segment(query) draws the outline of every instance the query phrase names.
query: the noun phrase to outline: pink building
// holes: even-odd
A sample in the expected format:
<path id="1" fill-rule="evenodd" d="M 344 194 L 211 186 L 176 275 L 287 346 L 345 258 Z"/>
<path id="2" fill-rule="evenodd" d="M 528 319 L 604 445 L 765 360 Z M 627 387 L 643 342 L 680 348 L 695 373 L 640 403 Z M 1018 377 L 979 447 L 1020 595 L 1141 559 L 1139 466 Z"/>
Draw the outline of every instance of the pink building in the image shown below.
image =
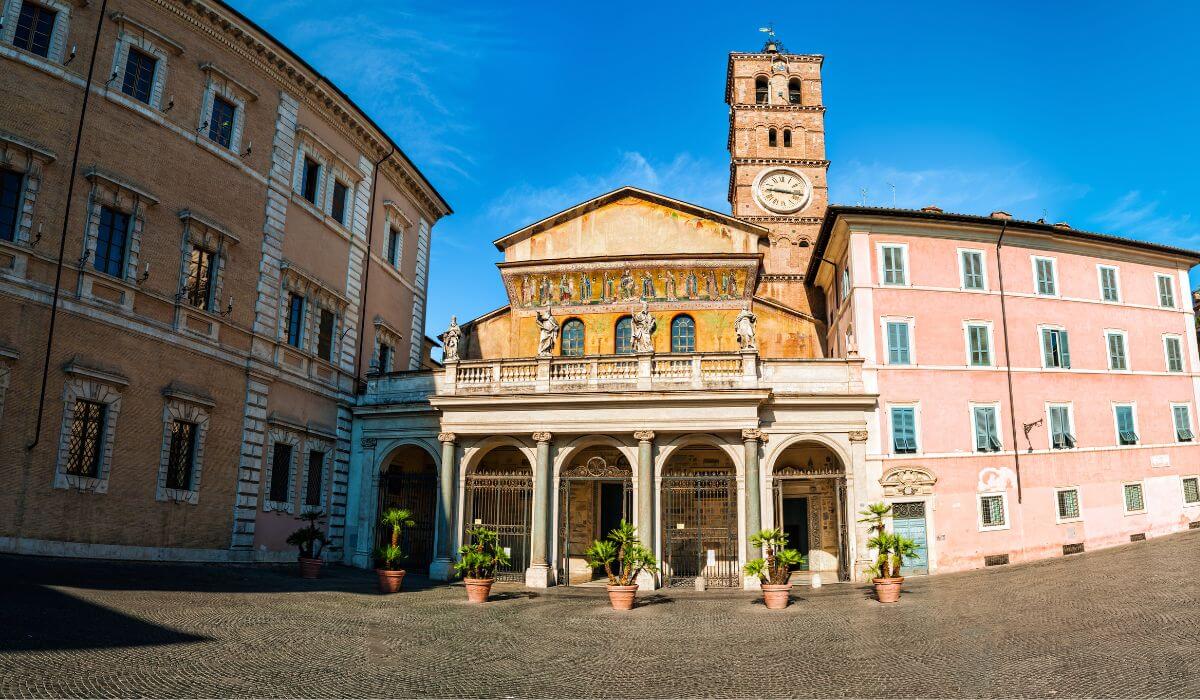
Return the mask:
<path id="1" fill-rule="evenodd" d="M 1200 526 L 1200 454 L 1195 438 L 1200 364 L 1187 273 L 1200 259 L 1198 252 L 1015 219 L 1000 211 L 986 217 L 947 214 L 933 206 L 919 211 L 830 206 L 806 275 L 825 292 L 830 356 L 862 356 L 866 389 L 879 391 L 878 410 L 869 417 L 868 460 L 878 460 L 886 500 L 898 503 L 896 528 L 925 541 L 928 559 L 913 569 L 944 572 L 1073 553 Z"/>

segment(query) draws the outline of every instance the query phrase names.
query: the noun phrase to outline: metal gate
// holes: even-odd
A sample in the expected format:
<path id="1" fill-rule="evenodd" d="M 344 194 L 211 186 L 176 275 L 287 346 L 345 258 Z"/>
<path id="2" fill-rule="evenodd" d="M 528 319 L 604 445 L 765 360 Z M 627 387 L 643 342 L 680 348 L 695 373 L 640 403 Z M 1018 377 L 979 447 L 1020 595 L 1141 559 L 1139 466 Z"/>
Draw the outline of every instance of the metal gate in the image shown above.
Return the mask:
<path id="1" fill-rule="evenodd" d="M 693 586 L 697 577 L 703 577 L 708 587 L 741 587 L 741 577 L 739 569 L 736 488 L 735 476 L 728 472 L 697 472 L 681 475 L 663 475 L 661 493 L 663 527 L 663 575 L 666 586 Z"/>
<path id="2" fill-rule="evenodd" d="M 564 469 L 560 475 L 558 507 L 559 511 L 557 580 L 560 585 L 571 585 L 573 566 L 575 572 L 581 575 L 585 572 L 590 581 L 591 570 L 583 560 L 583 553 L 597 537 L 604 537 L 607 533 L 602 526 L 597 532 L 597 526 L 602 510 L 600 489 L 605 485 L 621 486 L 620 518 L 632 522 L 632 472 L 623 459 L 616 465 L 609 465 L 601 458 L 596 457 L 583 464 Z M 577 490 L 577 486 L 590 487 L 592 507 L 591 519 L 586 521 L 572 520 L 572 492 Z"/>
<path id="3" fill-rule="evenodd" d="M 901 570 L 901 575 L 928 574 L 928 548 L 925 503 L 919 501 L 893 503 L 892 513 L 893 527 L 895 534 L 903 536 L 913 540 L 916 545 L 918 556 L 903 563 Z"/>
<path id="4" fill-rule="evenodd" d="M 435 472 L 417 472 L 384 473 L 380 479 L 378 517 L 391 508 L 406 508 L 412 512 L 414 525 L 401 531 L 399 545 L 405 556 L 404 565 L 409 571 L 426 572 L 433 557 L 433 543 L 435 528 L 437 489 L 437 476 Z M 390 542 L 391 530 L 376 523 L 376 546 Z"/>
<path id="5" fill-rule="evenodd" d="M 500 546 L 511 556 L 509 565 L 498 569 L 496 576 L 497 580 L 525 581 L 525 572 L 530 563 L 531 521 L 533 481 L 528 471 L 515 473 L 478 473 L 467 476 L 464 493 L 464 543 L 469 539 L 465 532 L 475 526 L 480 525 L 497 532 Z"/>

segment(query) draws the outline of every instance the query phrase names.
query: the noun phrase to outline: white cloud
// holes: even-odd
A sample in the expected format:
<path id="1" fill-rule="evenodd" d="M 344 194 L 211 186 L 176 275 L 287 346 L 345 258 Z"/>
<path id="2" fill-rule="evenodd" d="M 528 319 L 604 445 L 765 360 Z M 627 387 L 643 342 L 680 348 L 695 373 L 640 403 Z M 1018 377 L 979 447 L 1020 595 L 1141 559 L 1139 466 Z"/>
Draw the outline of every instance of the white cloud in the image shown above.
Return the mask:
<path id="1" fill-rule="evenodd" d="M 1190 222 L 1190 214 L 1176 215 L 1164 214 L 1159 211 L 1160 202 L 1156 200 L 1146 201 L 1138 190 L 1132 190 L 1116 200 L 1112 206 L 1092 217 L 1102 226 L 1104 231 L 1123 236 L 1176 244 L 1193 244 L 1200 238 L 1195 231 L 1195 227 Z"/>

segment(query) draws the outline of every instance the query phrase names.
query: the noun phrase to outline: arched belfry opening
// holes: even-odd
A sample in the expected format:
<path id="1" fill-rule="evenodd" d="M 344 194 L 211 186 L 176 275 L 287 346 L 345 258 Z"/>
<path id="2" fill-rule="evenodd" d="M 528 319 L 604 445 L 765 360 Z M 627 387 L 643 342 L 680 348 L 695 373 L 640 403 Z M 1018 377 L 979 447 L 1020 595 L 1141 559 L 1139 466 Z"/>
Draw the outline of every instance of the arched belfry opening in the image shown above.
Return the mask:
<path id="1" fill-rule="evenodd" d="M 476 526 L 482 526 L 497 532 L 500 546 L 509 554 L 510 563 L 497 571 L 496 578 L 500 580 L 524 581 L 526 570 L 530 564 L 532 520 L 533 473 L 530 463 L 522 452 L 515 447 L 504 445 L 490 449 L 467 474 L 464 485 L 463 540 L 467 540 L 467 531 Z"/>
<path id="2" fill-rule="evenodd" d="M 408 571 L 427 572 L 434 554 L 434 536 L 436 524 L 437 472 L 433 457 L 424 449 L 415 445 L 404 445 L 394 450 L 380 473 L 378 516 L 391 508 L 403 508 L 411 511 L 414 525 L 401 531 L 399 545 L 405 556 L 402 564 Z M 376 522 L 376 547 L 390 541 L 391 533 L 389 528 L 381 526 Z"/>

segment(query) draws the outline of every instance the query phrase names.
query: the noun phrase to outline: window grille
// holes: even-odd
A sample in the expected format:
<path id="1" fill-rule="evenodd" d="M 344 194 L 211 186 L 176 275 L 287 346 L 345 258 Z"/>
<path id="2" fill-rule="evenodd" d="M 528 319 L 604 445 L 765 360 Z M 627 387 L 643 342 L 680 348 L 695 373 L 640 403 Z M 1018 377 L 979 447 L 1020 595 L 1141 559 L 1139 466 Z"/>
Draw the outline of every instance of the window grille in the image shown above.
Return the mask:
<path id="1" fill-rule="evenodd" d="M 1200 478 L 1196 477 L 1183 478 L 1183 491 L 1185 504 L 1195 504 L 1200 503 Z"/>
<path id="2" fill-rule="evenodd" d="M 998 495 L 980 496 L 981 518 L 982 527 L 1000 527 L 1006 524 L 1004 511 L 1003 496 Z"/>
<path id="3" fill-rule="evenodd" d="M 194 461 L 196 433 L 196 424 L 188 421 L 176 420 L 172 422 L 166 485 L 168 489 L 191 490 Z"/>
<path id="4" fill-rule="evenodd" d="M 1079 517 L 1080 513 L 1078 491 L 1075 489 L 1062 490 L 1057 492 L 1058 516 L 1061 520 L 1075 519 Z"/>
<path id="5" fill-rule="evenodd" d="M 321 506 L 323 483 L 323 473 L 325 457 L 325 452 L 318 450 L 310 450 L 308 458 L 308 465 L 305 502 L 305 506 Z"/>
<path id="6" fill-rule="evenodd" d="M 206 249 L 193 245 L 188 261 L 186 288 L 186 298 L 189 304 L 194 307 L 207 310 L 209 306 L 215 273 L 215 255 Z"/>
<path id="7" fill-rule="evenodd" d="M 272 471 L 270 483 L 269 496 L 271 501 L 283 503 L 288 501 L 290 489 L 290 472 L 292 456 L 292 446 L 284 443 L 275 443 L 272 461 Z"/>
<path id="8" fill-rule="evenodd" d="M 1138 484 L 1128 484 L 1124 485 L 1124 491 L 1125 511 L 1132 512 L 1140 511 L 1145 509 L 1144 497 L 1142 485 Z"/>
<path id="9" fill-rule="evenodd" d="M 68 442 L 68 457 L 66 474 L 95 478 L 99 476 L 99 469 L 101 460 L 104 423 L 107 406 L 101 403 L 83 400 L 75 400 L 74 411 L 70 438 Z"/>
<path id="10" fill-rule="evenodd" d="M 157 59 L 144 52 L 130 46 L 128 53 L 122 87 L 122 92 L 146 104 L 150 105 Z"/>

